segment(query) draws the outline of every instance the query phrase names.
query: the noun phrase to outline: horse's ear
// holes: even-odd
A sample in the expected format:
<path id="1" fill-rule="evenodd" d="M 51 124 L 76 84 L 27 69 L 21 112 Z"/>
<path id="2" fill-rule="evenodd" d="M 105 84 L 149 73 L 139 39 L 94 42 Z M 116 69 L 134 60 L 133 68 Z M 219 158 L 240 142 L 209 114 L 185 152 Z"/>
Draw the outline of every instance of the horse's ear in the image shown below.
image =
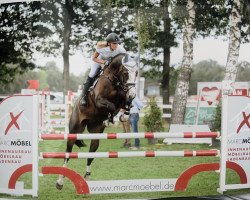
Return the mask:
<path id="1" fill-rule="evenodd" d="M 128 55 L 130 54 L 125 54 L 124 58 L 122 59 L 122 63 L 125 67 L 130 68 L 130 71 L 132 68 L 136 68 L 134 67 L 138 64 L 137 63 L 134 58 L 132 58 Z"/>
<path id="2" fill-rule="evenodd" d="M 128 62 L 129 60 L 129 54 L 125 54 L 125 56 L 122 60 L 122 62 L 123 64 Z"/>

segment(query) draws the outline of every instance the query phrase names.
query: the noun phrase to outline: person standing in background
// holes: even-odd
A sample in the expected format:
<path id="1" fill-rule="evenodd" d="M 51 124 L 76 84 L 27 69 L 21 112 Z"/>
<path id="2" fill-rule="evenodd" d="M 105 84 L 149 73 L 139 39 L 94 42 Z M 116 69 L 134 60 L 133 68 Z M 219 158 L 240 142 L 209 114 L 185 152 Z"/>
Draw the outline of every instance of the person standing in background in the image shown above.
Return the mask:
<path id="1" fill-rule="evenodd" d="M 138 131 L 139 114 L 140 110 L 144 107 L 144 104 L 136 97 L 135 97 L 132 102 L 132 106 L 130 110 L 130 115 L 129 120 L 130 118 L 130 123 L 132 130 L 132 132 L 137 133 Z M 131 150 L 139 150 L 140 148 L 140 140 L 139 138 L 135 138 L 135 143 L 134 147 L 131 147 Z"/>
<path id="2" fill-rule="evenodd" d="M 124 109 L 121 109 L 120 112 L 122 113 L 119 118 L 119 119 L 122 124 L 123 128 L 123 132 L 126 133 L 130 133 L 131 131 L 130 127 L 129 112 Z M 123 144 L 123 147 L 128 148 L 132 147 L 131 146 L 131 140 L 132 139 L 129 138 L 125 139 L 125 140 Z"/>

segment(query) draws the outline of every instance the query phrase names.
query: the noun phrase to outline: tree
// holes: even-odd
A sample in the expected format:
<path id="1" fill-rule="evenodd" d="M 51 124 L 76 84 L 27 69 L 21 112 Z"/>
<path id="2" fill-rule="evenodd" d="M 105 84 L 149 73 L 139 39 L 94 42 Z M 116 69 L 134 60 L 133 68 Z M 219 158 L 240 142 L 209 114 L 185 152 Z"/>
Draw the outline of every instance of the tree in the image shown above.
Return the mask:
<path id="1" fill-rule="evenodd" d="M 162 113 L 161 109 L 158 106 L 156 102 L 155 98 L 151 98 L 149 103 L 149 107 L 145 114 L 144 118 L 143 119 L 143 123 L 147 132 L 156 132 L 163 131 Z M 148 143 L 150 144 L 154 144 L 159 140 L 155 139 L 148 139 Z"/>
<path id="2" fill-rule="evenodd" d="M 195 9 L 193 0 L 187 0 L 186 8 L 187 12 L 187 17 L 186 15 L 185 20 L 183 38 L 183 54 L 182 64 L 179 75 L 178 76 L 176 89 L 174 99 L 172 112 L 171 119 L 171 123 L 174 124 L 182 124 L 184 119 L 186 104 L 188 95 L 189 83 L 191 75 L 193 56 L 193 41 L 195 33 Z"/>
<path id="3" fill-rule="evenodd" d="M 219 65 L 216 61 L 210 60 L 205 60 L 193 65 L 193 67 L 192 74 L 189 87 L 189 95 L 196 95 L 197 93 L 197 82 L 219 82 L 223 80 L 225 69 L 222 65 Z"/>
<path id="4" fill-rule="evenodd" d="M 226 71 L 225 75 L 224 80 L 230 80 L 235 81 L 237 72 L 237 65 L 241 41 L 241 27 L 243 11 L 243 4 L 241 0 L 234 0 L 232 6 L 232 11 L 230 15 L 230 26 L 229 43 L 228 54 L 226 66 Z"/>
<path id="5" fill-rule="evenodd" d="M 190 18 L 191 21 L 193 21 L 192 27 L 196 29 L 196 34 L 203 37 L 208 36 L 215 36 L 226 34 L 227 30 L 228 20 L 228 9 L 225 5 L 225 0 L 215 0 L 211 1 L 207 0 L 201 0 L 199 1 L 193 1 L 193 5 L 196 7 L 193 7 L 196 14 L 194 19 Z M 186 102 L 187 102 L 187 91 L 189 86 L 188 81 L 189 83 L 191 72 L 191 67 L 183 67 L 184 65 L 188 65 L 192 64 L 192 53 L 190 55 L 191 57 L 188 57 L 184 52 L 184 55 L 182 65 L 177 83 L 176 91 L 175 95 L 173 112 L 172 119 L 172 123 L 182 123 L 184 118 Z M 173 10 L 173 15 L 178 26 L 180 31 L 183 25 L 184 31 L 183 35 L 185 34 L 187 17 L 185 16 L 189 16 L 189 9 L 183 9 L 184 6 L 189 4 L 190 1 L 186 0 L 176 0 L 175 3 L 175 7 Z M 192 42 L 192 38 L 190 36 L 189 40 L 189 44 L 193 43 Z M 183 49 L 185 53 L 186 46 L 185 40 Z M 183 95 L 177 95 L 178 93 L 181 94 L 182 91 Z M 178 81 L 182 81 L 179 84 Z M 186 59 L 184 57 L 187 56 Z M 189 46 L 192 47 L 192 45 Z"/>
<path id="6" fill-rule="evenodd" d="M 35 68 L 35 64 L 32 61 L 32 55 L 33 41 L 37 38 L 37 34 L 36 30 L 40 27 L 35 23 L 37 18 L 39 15 L 38 11 L 40 8 L 40 2 L 34 2 L 31 4 L 24 3 L 6 4 L 1 4 L 0 11 L 0 75 L 0 83 L 6 84 L 13 81 L 16 74 L 22 73 L 28 70 Z M 41 32 L 45 31 L 42 28 Z"/>
<path id="7" fill-rule="evenodd" d="M 44 27 L 49 27 L 51 31 L 50 37 L 43 38 L 42 43 L 37 43 L 37 51 L 42 52 L 46 54 L 52 55 L 56 55 L 61 54 L 63 58 L 63 68 L 64 92 L 66 93 L 69 88 L 69 56 L 78 45 L 82 42 L 87 40 L 86 36 L 89 30 L 87 25 L 93 20 L 91 17 L 88 2 L 80 0 L 73 0 L 75 1 L 67 0 L 52 0 L 50 1 L 45 1 L 42 3 L 40 16 L 39 23 Z"/>
<path id="8" fill-rule="evenodd" d="M 250 81 L 250 63 L 246 62 L 240 62 L 237 67 L 238 70 L 237 71 L 236 81 Z"/>

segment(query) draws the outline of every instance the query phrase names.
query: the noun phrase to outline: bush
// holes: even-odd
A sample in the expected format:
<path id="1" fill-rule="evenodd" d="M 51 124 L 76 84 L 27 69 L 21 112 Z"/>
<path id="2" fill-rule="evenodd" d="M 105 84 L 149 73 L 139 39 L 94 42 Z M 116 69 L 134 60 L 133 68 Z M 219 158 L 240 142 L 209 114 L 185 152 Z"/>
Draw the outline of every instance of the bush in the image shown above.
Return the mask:
<path id="1" fill-rule="evenodd" d="M 161 109 L 160 109 L 156 103 L 156 102 L 155 98 L 151 98 L 149 103 L 149 107 L 148 109 L 145 113 L 144 120 L 143 118 L 143 123 L 145 126 L 145 130 L 148 132 L 158 132 L 163 131 L 162 113 Z M 149 139 L 149 144 L 154 144 L 158 141 L 154 139 Z"/>
<path id="2" fill-rule="evenodd" d="M 216 109 L 216 111 L 215 116 L 213 121 L 212 130 L 213 131 L 221 131 L 221 109 L 222 105 L 221 100 Z"/>

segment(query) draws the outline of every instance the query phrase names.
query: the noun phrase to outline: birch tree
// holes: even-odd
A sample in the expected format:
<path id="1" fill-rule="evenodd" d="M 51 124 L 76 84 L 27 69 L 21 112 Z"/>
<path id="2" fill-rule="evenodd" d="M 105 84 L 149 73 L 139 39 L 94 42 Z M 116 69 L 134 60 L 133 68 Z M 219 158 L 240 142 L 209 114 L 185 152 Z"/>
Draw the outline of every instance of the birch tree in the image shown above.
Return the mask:
<path id="1" fill-rule="evenodd" d="M 193 41 L 195 34 L 195 10 L 194 1 L 192 0 L 187 0 L 186 8 L 187 14 L 185 17 L 184 27 L 183 38 L 183 52 L 182 65 L 177 80 L 177 84 L 174 98 L 171 121 L 172 124 L 181 124 L 183 123 L 186 105 L 188 95 L 189 83 L 191 75 L 192 70 L 193 54 Z"/>
<path id="2" fill-rule="evenodd" d="M 228 80 L 235 81 L 237 72 L 237 65 L 241 41 L 241 26 L 242 20 L 243 2 L 240 0 L 234 0 L 233 2 L 231 15 L 230 16 L 230 25 L 229 42 L 228 53 L 226 66 L 226 70 L 224 80 Z"/>

